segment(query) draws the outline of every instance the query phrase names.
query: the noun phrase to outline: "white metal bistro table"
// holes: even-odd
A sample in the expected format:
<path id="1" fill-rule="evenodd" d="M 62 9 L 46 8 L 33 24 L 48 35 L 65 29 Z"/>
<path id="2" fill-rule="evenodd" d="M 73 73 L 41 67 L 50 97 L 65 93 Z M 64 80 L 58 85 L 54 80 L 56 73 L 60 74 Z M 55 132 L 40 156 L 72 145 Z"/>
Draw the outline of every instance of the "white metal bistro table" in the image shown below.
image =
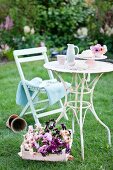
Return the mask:
<path id="1" fill-rule="evenodd" d="M 63 83 L 66 88 L 65 83 L 62 77 L 61 78 L 61 73 L 70 73 L 72 77 L 72 87 L 70 88 L 70 92 L 74 97 L 70 100 L 68 102 L 67 92 L 65 96 L 64 108 L 64 112 L 70 109 L 73 111 L 73 116 L 75 116 L 77 120 L 77 122 L 80 128 L 80 135 L 81 147 L 81 151 L 82 159 L 84 159 L 84 144 L 83 131 L 83 127 L 87 110 L 90 110 L 91 112 L 99 123 L 103 126 L 104 126 L 107 131 L 108 135 L 108 144 L 111 145 L 111 138 L 110 129 L 101 121 L 96 113 L 93 103 L 93 95 L 95 86 L 102 75 L 104 73 L 113 71 L 113 64 L 105 62 L 97 61 L 95 61 L 95 64 L 92 68 L 84 67 L 85 63 L 85 60 L 76 60 L 75 62 L 75 66 L 71 67 L 66 63 L 63 65 L 61 65 L 56 61 L 49 62 L 43 65 L 47 69 L 49 69 L 55 72 Z M 72 128 L 74 132 L 74 119 L 72 119 Z M 57 121 L 59 121 L 62 117 L 64 113 L 62 113 L 59 117 Z M 89 96 L 89 100 L 84 99 L 85 95 Z M 94 74 L 93 76 L 91 75 Z"/>

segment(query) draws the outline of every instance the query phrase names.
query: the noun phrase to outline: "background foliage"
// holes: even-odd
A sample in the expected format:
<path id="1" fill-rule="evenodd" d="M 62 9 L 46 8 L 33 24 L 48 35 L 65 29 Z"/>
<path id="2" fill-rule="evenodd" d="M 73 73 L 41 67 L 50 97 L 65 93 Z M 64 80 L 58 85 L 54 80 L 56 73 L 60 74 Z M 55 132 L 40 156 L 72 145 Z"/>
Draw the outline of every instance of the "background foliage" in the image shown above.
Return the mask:
<path id="1" fill-rule="evenodd" d="M 66 47 L 68 43 L 73 43 L 79 46 L 81 51 L 85 49 L 89 48 L 90 45 L 98 43 L 105 44 L 108 46 L 109 56 L 112 56 L 113 48 L 112 49 L 113 43 L 113 5 L 112 0 L 105 0 L 101 1 L 95 0 L 56 0 L 58 1 L 50 0 L 0 0 L 0 24 L 4 23 L 6 17 L 9 15 L 13 22 L 12 28 L 8 30 L 4 30 L 4 29 L 0 27 L 0 45 L 7 44 L 10 48 L 10 54 L 15 49 L 34 47 L 39 46 L 41 42 L 44 42 L 48 49 L 58 47 Z M 1 49 L 1 57 L 7 56 L 6 57 L 12 60 L 11 56 L 5 52 L 5 56 L 3 50 L 7 50 L 2 48 Z M 25 25 L 31 28 L 35 30 L 32 34 L 31 32 L 27 33 L 24 30 Z"/>

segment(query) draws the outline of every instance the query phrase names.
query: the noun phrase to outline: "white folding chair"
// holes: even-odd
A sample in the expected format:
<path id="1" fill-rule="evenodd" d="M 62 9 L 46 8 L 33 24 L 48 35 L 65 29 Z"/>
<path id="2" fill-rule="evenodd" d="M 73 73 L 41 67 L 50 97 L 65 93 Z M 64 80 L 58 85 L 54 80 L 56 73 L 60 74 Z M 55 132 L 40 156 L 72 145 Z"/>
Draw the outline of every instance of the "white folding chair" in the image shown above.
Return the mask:
<path id="1" fill-rule="evenodd" d="M 35 107 L 35 103 L 34 105 L 33 101 L 39 93 L 44 92 L 44 89 L 39 87 L 34 89 L 33 93 L 32 97 L 31 97 L 28 86 L 26 82 L 25 76 L 23 72 L 23 70 L 21 64 L 22 63 L 30 62 L 35 61 L 43 60 L 45 64 L 47 61 L 48 63 L 47 53 L 46 55 L 47 49 L 46 47 L 37 47 L 39 48 L 34 48 L 26 49 L 16 50 L 13 52 L 15 60 L 19 73 L 23 87 L 25 91 L 25 92 L 28 102 L 20 114 L 20 118 L 21 117 L 25 114 L 29 114 L 30 113 L 32 114 L 36 124 L 41 125 L 39 121 L 39 118 L 49 115 L 56 114 L 54 113 L 59 113 L 63 112 L 63 105 L 61 100 L 59 100 L 59 107 L 60 108 L 45 112 L 44 111 L 45 108 L 43 108 L 36 110 Z M 48 71 L 49 77 L 50 79 L 54 79 L 54 77 L 51 71 L 49 69 Z M 49 100 L 47 99 L 45 100 L 37 101 L 37 104 L 41 103 L 46 102 Z M 65 112 L 64 114 L 65 118 L 69 119 L 68 118 Z M 29 112 L 26 111 L 30 108 L 32 110 Z M 39 112 L 38 114 L 36 113 Z M 40 112 L 41 110 L 41 114 Z"/>

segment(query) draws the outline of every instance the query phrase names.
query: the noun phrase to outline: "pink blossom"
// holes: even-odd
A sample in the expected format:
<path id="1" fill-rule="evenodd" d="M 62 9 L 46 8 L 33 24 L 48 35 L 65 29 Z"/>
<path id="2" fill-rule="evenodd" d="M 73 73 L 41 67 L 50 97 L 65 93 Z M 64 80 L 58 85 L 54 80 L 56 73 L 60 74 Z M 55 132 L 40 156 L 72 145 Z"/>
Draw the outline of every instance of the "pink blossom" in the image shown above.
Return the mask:
<path id="1" fill-rule="evenodd" d="M 1 44 L 1 49 L 5 51 L 7 51 L 11 48 L 6 44 Z"/>
<path id="2" fill-rule="evenodd" d="M 31 133 L 33 132 L 33 126 L 31 124 L 28 128 L 28 132 Z"/>
<path id="3" fill-rule="evenodd" d="M 96 44 L 98 45 L 92 46 L 90 48 L 93 53 L 93 54 L 97 54 L 97 53 L 101 54 L 101 55 L 106 53 L 107 51 L 107 46 L 106 45 L 102 46 L 100 44 Z"/>
<path id="4" fill-rule="evenodd" d="M 52 135 L 49 133 L 45 133 L 43 136 L 43 142 L 50 141 L 52 141 Z"/>
<path id="5" fill-rule="evenodd" d="M 107 52 L 107 46 L 105 44 L 102 48 L 101 53 L 104 54 Z"/>
<path id="6" fill-rule="evenodd" d="M 34 136 L 35 140 L 38 140 L 42 138 L 44 136 L 42 134 L 38 134 L 36 132 Z"/>
<path id="7" fill-rule="evenodd" d="M 44 145 L 42 146 L 38 149 L 39 154 L 40 153 L 44 153 L 48 147 L 48 145 Z"/>
<path id="8" fill-rule="evenodd" d="M 33 146 L 37 149 L 39 149 L 39 144 L 35 141 L 33 144 Z"/>
<path id="9" fill-rule="evenodd" d="M 31 143 L 33 143 L 35 141 L 33 133 L 27 133 L 25 136 L 25 138 L 26 142 Z"/>
<path id="10" fill-rule="evenodd" d="M 6 20 L 4 24 L 4 28 L 7 30 L 9 30 L 13 27 L 13 23 L 12 19 L 8 16 L 7 15 Z"/>
<path id="11" fill-rule="evenodd" d="M 96 53 L 100 51 L 101 50 L 101 46 L 102 45 L 98 44 L 94 46 L 91 46 L 90 48 L 94 54 L 95 53 Z"/>

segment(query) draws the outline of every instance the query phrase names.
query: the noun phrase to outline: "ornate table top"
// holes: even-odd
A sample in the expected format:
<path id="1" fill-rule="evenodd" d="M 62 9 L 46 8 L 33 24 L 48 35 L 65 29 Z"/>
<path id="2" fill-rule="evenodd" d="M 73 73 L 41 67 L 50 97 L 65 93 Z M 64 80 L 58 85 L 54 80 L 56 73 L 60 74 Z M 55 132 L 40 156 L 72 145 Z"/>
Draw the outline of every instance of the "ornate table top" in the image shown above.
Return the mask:
<path id="1" fill-rule="evenodd" d="M 75 60 L 75 64 L 74 66 L 70 66 L 66 63 L 63 65 L 59 64 L 58 61 L 55 61 L 49 62 L 45 64 L 44 65 L 45 68 L 53 71 L 63 72 L 72 73 L 99 73 L 112 72 L 113 70 L 113 64 L 106 62 L 99 61 L 95 61 L 95 63 L 92 67 L 88 67 L 88 65 L 87 65 L 85 60 Z"/>

